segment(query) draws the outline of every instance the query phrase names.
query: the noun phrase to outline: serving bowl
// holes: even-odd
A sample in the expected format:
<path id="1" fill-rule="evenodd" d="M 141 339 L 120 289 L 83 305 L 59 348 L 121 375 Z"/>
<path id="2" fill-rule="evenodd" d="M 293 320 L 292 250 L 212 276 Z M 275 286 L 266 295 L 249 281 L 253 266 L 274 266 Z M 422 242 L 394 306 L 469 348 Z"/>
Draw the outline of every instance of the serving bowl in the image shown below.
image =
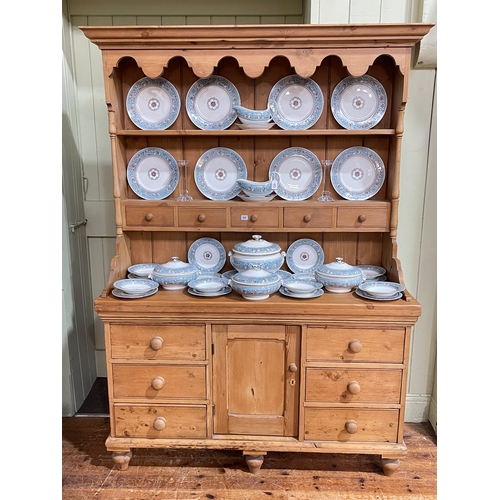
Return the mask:
<path id="1" fill-rule="evenodd" d="M 231 264 L 237 271 L 242 272 L 251 269 L 256 265 L 260 268 L 269 272 L 273 273 L 280 269 L 284 262 L 286 252 L 282 251 L 278 244 L 269 242 L 263 239 L 261 235 L 253 235 L 251 239 L 246 241 L 235 244 L 232 250 L 228 252 Z"/>
<path id="2" fill-rule="evenodd" d="M 188 286 L 199 292 L 206 293 L 214 293 L 219 291 L 229 284 L 229 280 L 221 276 L 219 277 L 198 277 L 192 281 L 188 282 Z"/>
<path id="3" fill-rule="evenodd" d="M 330 263 L 319 266 L 315 273 L 317 281 L 323 284 L 326 290 L 336 293 L 346 293 L 350 291 L 355 287 L 358 286 L 365 281 L 365 274 L 356 266 L 352 266 L 343 261 L 343 258 L 337 257 L 335 261 Z"/>
<path id="4" fill-rule="evenodd" d="M 246 124 L 259 123 L 268 123 L 271 119 L 271 112 L 270 107 L 262 110 L 254 110 L 244 107 L 240 105 L 236 105 L 232 107 L 236 112 L 238 117 L 242 123 Z"/>
<path id="5" fill-rule="evenodd" d="M 231 288 L 242 295 L 242 297 L 248 300 L 263 300 L 268 298 L 273 293 L 280 289 L 282 279 L 278 274 L 269 272 L 261 268 L 257 265 L 253 265 L 250 269 L 236 274 L 232 276 L 230 284 Z"/>
<path id="6" fill-rule="evenodd" d="M 192 264 L 183 262 L 175 255 L 168 263 L 156 265 L 151 275 L 151 279 L 159 283 L 165 290 L 179 290 L 185 288 L 189 282 L 195 279 L 200 274 L 200 270 Z"/>
<path id="7" fill-rule="evenodd" d="M 149 292 L 158 288 L 160 284 L 150 279 L 122 279 L 114 282 L 113 284 L 114 288 L 118 289 L 128 294 L 141 294 Z"/>
<path id="8" fill-rule="evenodd" d="M 295 294 L 310 294 L 323 287 L 322 283 L 306 279 L 296 279 L 292 278 L 283 280 L 282 284 L 285 288 L 287 290 Z"/>
<path id="9" fill-rule="evenodd" d="M 359 285 L 359 289 L 374 297 L 384 298 L 393 296 L 405 290 L 405 286 L 398 283 L 392 282 L 366 282 Z"/>

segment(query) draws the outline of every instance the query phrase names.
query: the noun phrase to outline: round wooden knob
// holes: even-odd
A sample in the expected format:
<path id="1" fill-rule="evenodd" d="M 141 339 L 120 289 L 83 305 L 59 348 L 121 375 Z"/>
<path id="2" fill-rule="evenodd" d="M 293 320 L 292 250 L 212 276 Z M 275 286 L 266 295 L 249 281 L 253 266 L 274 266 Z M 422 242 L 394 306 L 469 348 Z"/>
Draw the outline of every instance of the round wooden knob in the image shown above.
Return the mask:
<path id="1" fill-rule="evenodd" d="M 348 392 L 354 395 L 360 393 L 361 389 L 360 385 L 358 382 L 353 380 L 354 381 L 351 381 L 347 384 L 347 388 Z"/>
<path id="2" fill-rule="evenodd" d="M 362 214 L 363 215 L 359 215 L 358 217 L 358 221 L 362 223 L 362 222 L 366 221 L 366 216 Z"/>
<path id="3" fill-rule="evenodd" d="M 163 377 L 159 376 L 157 376 L 152 380 L 151 385 L 153 389 L 158 390 L 162 389 L 164 387 L 165 381 Z"/>
<path id="4" fill-rule="evenodd" d="M 154 429 L 158 430 L 159 431 L 164 430 L 166 426 L 166 419 L 163 417 L 157 417 L 154 422 L 153 425 Z"/>
<path id="5" fill-rule="evenodd" d="M 250 219 L 252 222 L 256 222 L 258 219 L 258 215 L 254 214 L 252 215 L 251 215 Z"/>
<path id="6" fill-rule="evenodd" d="M 349 343 L 348 345 L 348 349 L 352 352 L 355 353 L 359 353 L 362 349 L 362 345 L 360 341 L 356 339 L 352 339 Z"/>
<path id="7" fill-rule="evenodd" d="M 148 221 L 151 221 L 153 219 L 153 215 L 152 213 L 148 213 L 145 215 L 145 219 Z"/>
<path id="8" fill-rule="evenodd" d="M 358 427 L 356 422 L 353 420 L 348 420 L 345 424 L 345 428 L 348 433 L 350 434 L 354 434 L 358 431 Z"/>
<path id="9" fill-rule="evenodd" d="M 305 214 L 307 215 L 304 215 L 303 220 L 306 222 L 310 222 L 312 218 L 313 217 L 309 214 Z"/>
<path id="10" fill-rule="evenodd" d="M 292 372 L 296 372 L 298 369 L 297 365 L 295 363 L 291 363 L 289 366 L 289 370 Z"/>
<path id="11" fill-rule="evenodd" d="M 203 222 L 206 218 L 205 214 L 201 213 L 203 214 L 199 214 L 197 219 L 198 219 L 199 222 Z"/>
<path id="12" fill-rule="evenodd" d="M 163 347 L 163 339 L 159 336 L 155 336 L 150 342 L 150 346 L 152 349 L 157 351 Z"/>

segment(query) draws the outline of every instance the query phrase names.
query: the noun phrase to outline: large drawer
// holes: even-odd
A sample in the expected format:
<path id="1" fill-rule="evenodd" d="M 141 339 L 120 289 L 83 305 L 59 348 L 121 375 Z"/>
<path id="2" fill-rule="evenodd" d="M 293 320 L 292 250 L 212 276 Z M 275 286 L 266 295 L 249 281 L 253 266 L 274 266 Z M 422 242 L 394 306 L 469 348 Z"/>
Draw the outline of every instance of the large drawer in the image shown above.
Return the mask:
<path id="1" fill-rule="evenodd" d="M 148 438 L 207 438 L 207 411 L 205 405 L 163 405 L 147 406 L 114 404 L 115 437 Z"/>
<path id="2" fill-rule="evenodd" d="M 308 327 L 306 335 L 306 361 L 355 362 L 371 362 L 402 363 L 404 356 L 404 340 L 405 332 L 404 328 L 353 328 L 331 327 Z"/>
<path id="3" fill-rule="evenodd" d="M 306 402 L 345 403 L 355 402 L 364 403 L 400 403 L 402 370 L 366 369 L 319 368 L 306 368 L 306 387 L 305 398 Z"/>
<path id="4" fill-rule="evenodd" d="M 326 440 L 372 442 L 396 442 L 398 429 L 399 410 L 356 409 L 330 408 L 304 408 L 305 440 Z"/>
<path id="5" fill-rule="evenodd" d="M 128 365 L 114 364 L 112 368 L 113 394 L 115 399 L 128 398 L 164 399 L 168 398 L 187 399 L 206 399 L 206 370 L 204 365 Z"/>
<path id="6" fill-rule="evenodd" d="M 198 324 L 155 325 L 141 324 L 112 324 L 110 326 L 110 350 L 112 359 L 132 359 L 177 360 L 202 361 L 206 359 L 205 326 Z"/>

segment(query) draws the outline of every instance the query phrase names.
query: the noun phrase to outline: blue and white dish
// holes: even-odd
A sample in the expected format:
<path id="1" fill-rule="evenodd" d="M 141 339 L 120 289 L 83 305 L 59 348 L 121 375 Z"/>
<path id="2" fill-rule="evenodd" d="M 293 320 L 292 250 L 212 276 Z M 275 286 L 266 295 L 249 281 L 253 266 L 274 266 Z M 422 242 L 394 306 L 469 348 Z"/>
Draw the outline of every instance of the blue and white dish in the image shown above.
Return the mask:
<path id="1" fill-rule="evenodd" d="M 202 78 L 196 81 L 189 89 L 186 96 L 186 110 L 191 121 L 199 128 L 205 130 L 222 130 L 226 129 L 233 124 L 237 117 L 234 107 L 241 104 L 240 96 L 236 88 L 230 81 L 223 77 L 219 76 L 211 76 L 206 78 Z"/>
<path id="2" fill-rule="evenodd" d="M 361 269 L 367 280 L 372 280 L 379 277 L 383 276 L 386 272 L 385 268 L 379 266 L 369 265 L 358 265 L 357 267 Z"/>
<path id="3" fill-rule="evenodd" d="M 324 252 L 320 245 L 316 241 L 306 238 L 305 238 L 294 241 L 289 247 L 286 254 L 286 262 L 289 269 L 294 273 L 308 273 L 313 274 L 324 262 Z"/>
<path id="4" fill-rule="evenodd" d="M 238 117 L 242 122 L 244 124 L 267 123 L 271 120 L 271 112 L 269 107 L 264 110 L 255 110 L 244 107 L 240 105 L 232 106 L 236 112 Z"/>
<path id="5" fill-rule="evenodd" d="M 245 194 L 239 192 L 238 196 L 240 199 L 246 202 L 268 202 L 275 198 L 277 196 L 275 192 L 269 195 L 263 196 L 259 196 L 255 195 L 249 196 Z"/>
<path id="6" fill-rule="evenodd" d="M 294 293 L 290 291 L 286 288 L 282 286 L 279 290 L 280 293 L 286 296 L 294 298 L 304 299 L 311 298 L 315 298 L 323 295 L 324 293 L 323 289 L 319 288 L 312 292 L 308 293 Z"/>
<path id="7" fill-rule="evenodd" d="M 195 296 L 204 297 L 215 297 L 225 295 L 231 293 L 232 289 L 230 286 L 224 286 L 223 288 L 216 292 L 202 292 L 193 288 L 189 287 L 188 289 L 188 293 Z"/>
<path id="8" fill-rule="evenodd" d="M 143 294 L 158 288 L 158 283 L 152 280 L 148 279 L 127 279 L 116 280 L 113 284 L 115 288 L 129 294 Z"/>
<path id="9" fill-rule="evenodd" d="M 290 147 L 280 152 L 272 161 L 269 170 L 269 178 L 272 178 L 275 173 L 279 174 L 278 184 L 274 191 L 282 198 L 289 201 L 297 201 L 304 200 L 312 196 L 316 191 L 320 185 L 322 180 L 322 167 L 320 162 L 316 155 L 307 149 L 300 147 Z"/>
<path id="10" fill-rule="evenodd" d="M 353 288 L 358 286 L 365 281 L 365 277 L 361 269 L 356 266 L 352 266 L 345 262 L 342 257 L 337 257 L 335 261 L 319 266 L 315 273 L 317 281 L 323 284 L 326 290 L 336 293 L 347 293 Z"/>
<path id="11" fill-rule="evenodd" d="M 291 75 L 283 78 L 276 83 L 271 90 L 268 100 L 268 107 L 270 108 L 273 121 L 281 128 L 287 130 L 303 130 L 308 129 L 316 123 L 321 115 L 324 105 L 324 99 L 321 89 L 318 84 L 309 78 L 304 78 L 297 75 Z"/>
<path id="12" fill-rule="evenodd" d="M 143 263 L 139 264 L 133 265 L 128 268 L 128 272 L 134 275 L 139 278 L 145 278 L 149 277 L 153 270 L 156 265 L 155 263 Z"/>
<path id="13" fill-rule="evenodd" d="M 226 271 L 221 275 L 225 278 L 229 280 L 235 275 L 239 272 L 238 270 L 234 269 Z"/>
<path id="14" fill-rule="evenodd" d="M 230 285 L 233 290 L 241 294 L 246 300 L 263 300 L 268 298 L 273 293 L 279 290 L 281 286 L 281 279 L 279 275 L 275 273 L 271 273 L 256 266 L 253 267 L 245 271 L 235 274 L 231 279 Z"/>
<path id="15" fill-rule="evenodd" d="M 373 296 L 364 291 L 359 289 L 359 287 L 354 291 L 357 295 L 366 299 L 377 301 L 389 301 L 396 300 L 402 298 L 403 293 L 398 293 L 392 296 L 386 297 L 379 297 Z"/>
<path id="16" fill-rule="evenodd" d="M 332 94 L 331 103 L 332 114 L 337 122 L 346 129 L 363 130 L 370 129 L 380 122 L 386 111 L 387 107 L 387 96 L 384 87 L 374 78 L 368 75 L 364 75 L 359 77 L 348 76 L 341 81 L 335 88 Z"/>
<path id="17" fill-rule="evenodd" d="M 115 297 L 127 299 L 135 299 L 147 297 L 154 295 L 158 290 L 158 288 L 156 288 L 140 294 L 133 294 L 125 292 L 122 290 L 115 288 L 110 292 L 115 296 Z"/>
<path id="18" fill-rule="evenodd" d="M 237 196 L 241 189 L 236 180 L 247 177 L 247 169 L 244 160 L 238 153 L 231 149 L 223 147 L 217 147 L 209 150 L 202 154 L 196 163 L 194 173 L 196 185 L 202 194 L 208 198 L 214 200 L 229 200 Z"/>
<path id="19" fill-rule="evenodd" d="M 393 296 L 405 290 L 405 286 L 398 283 L 392 282 L 370 282 L 366 283 L 359 284 L 360 289 L 367 294 L 374 297 L 380 298 Z"/>
<path id="20" fill-rule="evenodd" d="M 231 265 L 236 269 L 241 272 L 252 269 L 256 266 L 261 269 L 274 274 L 283 264 L 286 253 L 282 251 L 280 246 L 276 243 L 269 242 L 263 239 L 261 235 L 253 235 L 251 239 L 246 241 L 235 244 L 232 250 L 228 252 Z"/>
<path id="21" fill-rule="evenodd" d="M 179 115 L 181 104 L 179 95 L 176 89 L 171 82 L 161 77 L 155 78 L 144 77 L 137 81 L 130 89 L 127 95 L 126 102 L 126 106 L 127 112 L 132 122 L 139 128 L 143 130 L 164 130 L 171 126 L 175 121 Z"/>
<path id="22" fill-rule="evenodd" d="M 332 165 L 330 172 L 331 181 L 335 190 L 339 195 L 348 200 L 365 200 L 374 196 L 381 188 L 385 179 L 385 166 L 381 158 L 376 152 L 369 148 L 359 146 L 346 149 L 337 156 Z"/>
<path id="23" fill-rule="evenodd" d="M 322 284 L 316 281 L 301 279 L 297 279 L 291 278 L 282 281 L 282 286 L 289 292 L 296 294 L 308 294 L 312 293 L 317 290 L 322 288 Z"/>
<path id="24" fill-rule="evenodd" d="M 151 279 L 159 283 L 165 290 L 179 290 L 185 288 L 189 282 L 199 276 L 200 272 L 198 268 L 192 264 L 183 262 L 177 256 L 173 256 L 171 261 L 164 264 L 157 264 L 151 274 Z"/>
<path id="25" fill-rule="evenodd" d="M 229 286 L 229 280 L 225 278 L 221 277 L 207 277 L 203 278 L 199 277 L 188 283 L 188 287 L 202 293 L 215 293 L 221 291 L 225 287 Z"/>
<path id="26" fill-rule="evenodd" d="M 175 189 L 179 181 L 179 171 L 177 163 L 174 157 L 168 152 L 161 148 L 155 147 L 147 147 L 134 154 L 128 164 L 127 171 L 127 180 L 132 190 L 140 197 L 147 200 L 160 200 L 169 196 Z"/>
<path id="27" fill-rule="evenodd" d="M 194 265 L 204 273 L 216 273 L 222 269 L 226 261 L 226 252 L 222 244 L 213 238 L 205 237 L 206 238 L 201 238 L 192 243 L 188 251 L 188 262 Z"/>
<path id="28" fill-rule="evenodd" d="M 237 182 L 244 193 L 249 197 L 265 197 L 271 195 L 273 192 L 273 182 L 275 186 L 278 183 L 271 179 L 265 181 L 259 182 L 246 179 L 238 179 Z"/>

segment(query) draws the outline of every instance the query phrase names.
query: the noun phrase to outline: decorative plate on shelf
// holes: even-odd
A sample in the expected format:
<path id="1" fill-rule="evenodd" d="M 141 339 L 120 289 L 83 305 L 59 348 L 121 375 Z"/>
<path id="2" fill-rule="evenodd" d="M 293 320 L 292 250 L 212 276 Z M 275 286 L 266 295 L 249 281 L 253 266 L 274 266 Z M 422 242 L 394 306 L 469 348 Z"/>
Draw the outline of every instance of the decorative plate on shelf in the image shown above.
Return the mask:
<path id="1" fill-rule="evenodd" d="M 318 289 L 312 292 L 304 293 L 294 293 L 290 291 L 285 287 L 281 287 L 279 290 L 280 293 L 286 296 L 294 298 L 304 299 L 311 298 L 315 298 L 320 296 L 324 294 L 324 290 L 322 289 Z"/>
<path id="2" fill-rule="evenodd" d="M 289 247 L 286 254 L 286 261 L 287 265 L 292 272 L 297 274 L 304 273 L 314 273 L 315 270 L 324 263 L 324 252 L 320 245 L 316 241 L 306 238 L 305 238 L 294 241 Z"/>
<path id="3" fill-rule="evenodd" d="M 136 82 L 130 89 L 127 95 L 126 102 L 126 106 L 127 112 L 132 122 L 138 127 L 143 130 L 161 130 L 166 129 L 172 125 L 178 117 L 181 105 L 179 95 L 172 83 L 163 78 L 151 78 L 145 77 Z"/>
<path id="4" fill-rule="evenodd" d="M 335 88 L 332 94 L 331 105 L 332 114 L 338 123 L 344 128 L 349 129 L 363 130 L 372 128 L 379 123 L 386 111 L 387 105 L 387 96 L 384 87 L 374 78 L 368 75 L 364 75 L 360 77 L 349 76 L 343 79 Z"/>
<path id="5" fill-rule="evenodd" d="M 186 107 L 189 118 L 198 128 L 206 130 L 223 130 L 229 127 L 237 119 L 237 114 L 233 107 L 241 104 L 240 96 L 235 86 L 228 80 L 220 76 L 210 76 L 210 77 L 199 79 L 191 86 L 187 93 L 186 100 Z"/>
<path id="6" fill-rule="evenodd" d="M 366 299 L 377 301 L 389 301 L 396 300 L 402 297 L 403 294 L 400 292 L 388 297 L 379 297 L 373 296 L 366 292 L 358 288 L 356 288 L 355 292 L 357 295 Z"/>
<path id="7" fill-rule="evenodd" d="M 196 240 L 190 247 L 188 253 L 188 261 L 204 272 L 212 272 L 216 273 L 222 269 L 226 261 L 226 252 L 221 243 L 213 238 L 207 237 Z"/>
<path id="8" fill-rule="evenodd" d="M 268 106 L 271 110 L 271 115 L 274 122 L 281 128 L 287 130 L 304 130 L 309 128 L 317 122 L 323 110 L 324 104 L 324 99 L 319 85 L 310 78 L 304 78 L 297 75 L 292 75 L 283 78 L 276 83 L 271 90 L 268 100 Z"/>
<path id="9" fill-rule="evenodd" d="M 334 188 L 337 193 L 344 198 L 350 200 L 365 200 L 370 198 L 376 194 L 382 187 L 385 177 L 385 167 L 383 162 L 379 155 L 374 151 L 365 147 L 351 147 L 340 153 L 333 162 L 330 172 L 331 181 Z"/>
<path id="10" fill-rule="evenodd" d="M 196 163 L 194 172 L 195 182 L 200 192 L 210 199 L 215 200 L 229 200 L 235 197 L 242 190 L 236 180 L 242 178 L 246 178 L 247 174 L 247 169 L 244 160 L 238 153 L 231 149 L 222 147 L 217 147 L 209 150 L 202 154 Z"/>
<path id="11" fill-rule="evenodd" d="M 174 157 L 169 153 L 163 149 L 155 147 L 149 147 L 141 150 L 134 154 L 129 163 L 127 169 L 127 179 L 131 188 L 139 197 L 149 200 L 158 200 L 163 199 L 170 195 L 175 189 L 179 181 L 179 171 L 177 163 Z"/>
<path id="12" fill-rule="evenodd" d="M 297 201 L 304 200 L 312 196 L 321 184 L 322 176 L 322 168 L 319 160 L 314 153 L 304 148 L 298 147 L 291 147 L 280 152 L 272 161 L 269 170 L 269 179 L 275 173 L 279 174 L 278 186 L 274 191 L 282 198 L 289 201 Z"/>
<path id="13" fill-rule="evenodd" d="M 204 297 L 215 297 L 230 294 L 232 290 L 233 289 L 229 286 L 224 286 L 221 290 L 214 292 L 202 292 L 193 288 L 189 287 L 188 288 L 188 293 L 195 296 Z"/>
<path id="14" fill-rule="evenodd" d="M 119 298 L 130 299 L 135 299 L 147 297 L 155 294 L 158 290 L 158 288 L 152 289 L 146 292 L 135 294 L 128 293 L 122 290 L 115 288 L 111 290 L 112 295 Z"/>

